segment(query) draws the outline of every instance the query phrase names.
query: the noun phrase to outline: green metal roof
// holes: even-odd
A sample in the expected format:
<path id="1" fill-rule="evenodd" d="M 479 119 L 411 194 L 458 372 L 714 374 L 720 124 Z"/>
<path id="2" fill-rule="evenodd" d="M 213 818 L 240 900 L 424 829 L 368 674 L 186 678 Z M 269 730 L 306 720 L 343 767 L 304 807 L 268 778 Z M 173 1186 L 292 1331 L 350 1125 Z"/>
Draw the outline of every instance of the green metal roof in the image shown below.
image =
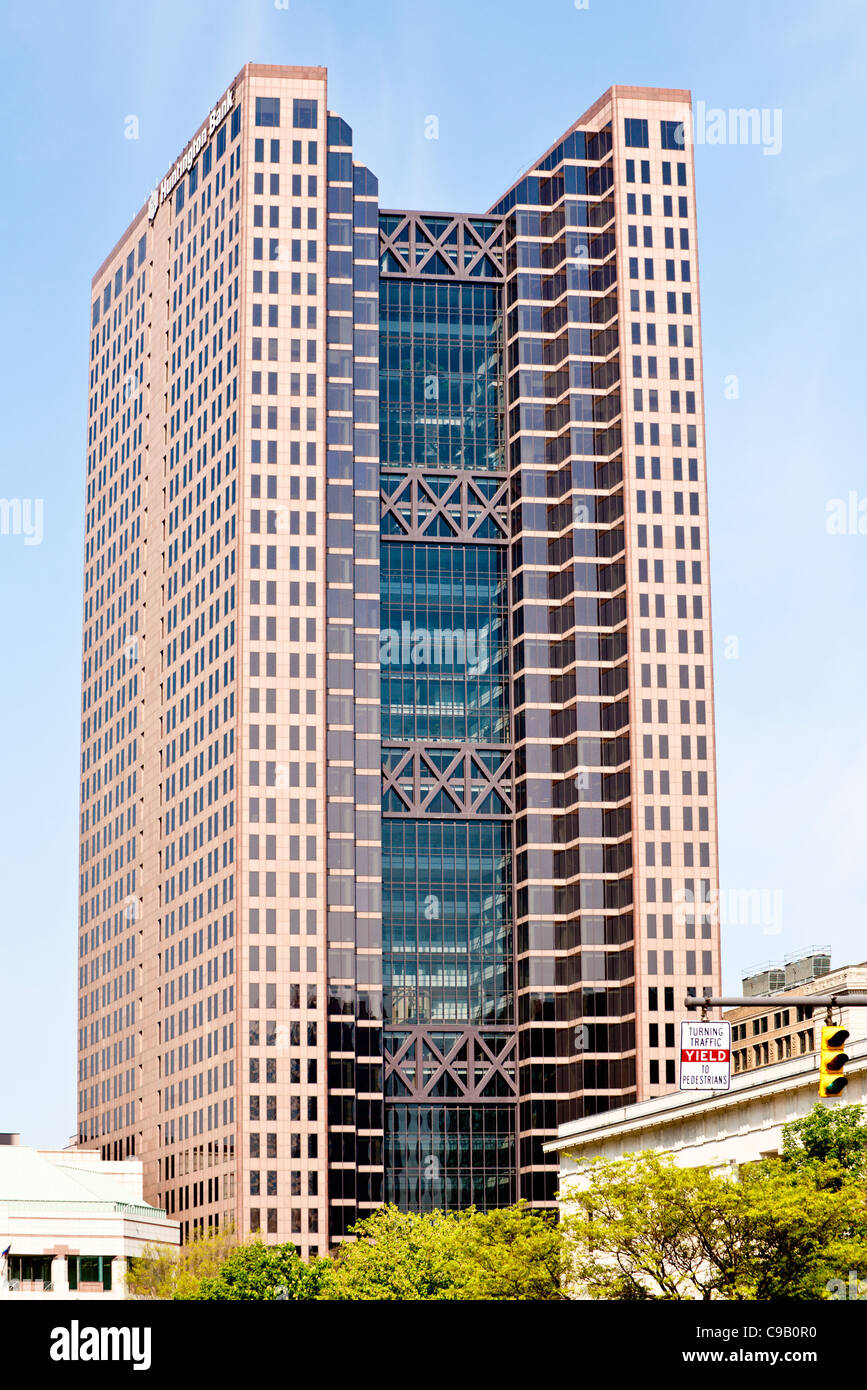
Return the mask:
<path id="1" fill-rule="evenodd" d="M 164 1218 L 165 1211 L 145 1203 L 130 1201 L 130 1187 L 119 1174 L 111 1172 L 109 1163 L 91 1167 L 85 1162 L 52 1161 L 51 1157 L 35 1149 L 18 1145 L 0 1146 L 0 1208 L 33 1209 L 63 1206 L 75 1210 L 122 1212 L 129 1215 Z"/>

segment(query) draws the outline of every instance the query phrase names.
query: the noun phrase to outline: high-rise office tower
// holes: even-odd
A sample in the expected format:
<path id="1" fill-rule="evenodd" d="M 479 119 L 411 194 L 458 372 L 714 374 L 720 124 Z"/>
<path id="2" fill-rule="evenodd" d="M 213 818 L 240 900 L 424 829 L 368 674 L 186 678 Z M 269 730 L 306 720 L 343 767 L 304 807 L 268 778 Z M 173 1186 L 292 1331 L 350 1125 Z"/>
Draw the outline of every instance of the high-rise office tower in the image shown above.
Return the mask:
<path id="1" fill-rule="evenodd" d="M 319 1251 L 385 1199 L 410 1208 L 552 1200 L 557 1171 L 541 1149 L 560 1121 L 658 1094 L 675 1083 L 675 1030 L 684 994 L 718 988 L 717 863 L 706 490 L 694 188 L 686 92 L 613 87 L 486 213 L 380 211 L 377 179 L 353 158 L 352 131 L 328 109 L 324 69 L 247 65 L 225 92 L 94 277 L 91 316 L 82 714 L 78 1126 L 80 1143 L 145 1160 L 147 1193 L 191 1230 L 227 1223 Z"/>

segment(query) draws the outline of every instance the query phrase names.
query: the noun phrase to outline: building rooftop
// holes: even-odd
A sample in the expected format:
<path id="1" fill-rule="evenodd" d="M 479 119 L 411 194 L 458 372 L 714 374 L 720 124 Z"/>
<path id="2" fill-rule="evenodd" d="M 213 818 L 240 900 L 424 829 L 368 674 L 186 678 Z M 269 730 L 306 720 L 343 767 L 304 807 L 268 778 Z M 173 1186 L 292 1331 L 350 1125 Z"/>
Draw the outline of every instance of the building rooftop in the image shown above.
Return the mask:
<path id="1" fill-rule="evenodd" d="M 773 994 L 822 979 L 832 973 L 831 960 L 831 947 L 827 945 L 815 945 L 789 953 L 780 961 L 766 961 L 748 970 L 742 977 L 744 995 Z"/>
<path id="2" fill-rule="evenodd" d="M 0 1146 L 0 1207 L 7 1207 L 21 1203 L 63 1206 L 86 1204 L 92 1208 L 98 1205 L 113 1210 L 137 1210 L 141 1213 L 162 1217 L 165 1213 L 144 1201 L 142 1190 L 142 1164 L 138 1161 L 104 1162 L 96 1152 L 84 1150 L 43 1151 L 17 1144 Z"/>

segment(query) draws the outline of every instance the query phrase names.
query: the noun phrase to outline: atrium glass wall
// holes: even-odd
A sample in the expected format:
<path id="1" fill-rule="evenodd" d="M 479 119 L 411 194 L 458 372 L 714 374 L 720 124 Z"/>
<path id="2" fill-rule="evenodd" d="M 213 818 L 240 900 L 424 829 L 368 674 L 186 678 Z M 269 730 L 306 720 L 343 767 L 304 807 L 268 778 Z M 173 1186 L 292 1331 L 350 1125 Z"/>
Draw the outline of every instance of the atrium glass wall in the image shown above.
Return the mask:
<path id="1" fill-rule="evenodd" d="M 387 1130 L 385 1142 L 385 1160 L 389 1178 L 391 1199 L 405 1210 L 421 1211 L 464 1207 L 472 1204 L 483 1210 L 515 1203 L 514 1108 L 511 1104 L 478 1106 L 440 1103 L 429 1105 L 387 1105 Z"/>
<path id="2" fill-rule="evenodd" d="M 386 213 L 381 216 L 380 306 L 381 566 L 381 648 L 383 799 L 383 991 L 385 1098 L 385 1196 L 405 1209 L 499 1205 L 516 1200 L 516 1086 L 512 862 L 513 798 L 509 701 L 507 499 L 503 454 L 501 228 L 497 220 Z"/>
<path id="3" fill-rule="evenodd" d="M 382 324 L 380 391 L 381 407 L 381 459 L 383 465 L 426 465 L 438 468 L 495 469 L 503 467 L 501 407 L 501 290 L 499 286 L 420 279 L 383 279 L 381 292 Z"/>
<path id="4" fill-rule="evenodd" d="M 465 1021 L 477 1024 L 513 1022 L 510 854 L 509 824 L 484 820 L 415 820 L 394 818 L 384 820 L 383 839 L 383 1007 L 388 1023 Z"/>
<path id="5" fill-rule="evenodd" d="M 506 561 L 505 547 L 440 544 L 391 544 L 383 546 L 381 590 L 381 643 L 383 738 L 402 740 L 468 740 L 481 743 L 508 742 L 508 681 Z"/>

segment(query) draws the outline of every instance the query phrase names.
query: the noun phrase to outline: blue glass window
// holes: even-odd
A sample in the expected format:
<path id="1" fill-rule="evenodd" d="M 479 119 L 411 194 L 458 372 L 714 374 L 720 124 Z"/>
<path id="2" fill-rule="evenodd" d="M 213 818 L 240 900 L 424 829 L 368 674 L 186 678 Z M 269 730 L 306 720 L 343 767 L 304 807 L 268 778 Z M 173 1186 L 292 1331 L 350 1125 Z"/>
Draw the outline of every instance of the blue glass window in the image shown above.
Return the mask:
<path id="1" fill-rule="evenodd" d="M 661 146 L 663 150 L 683 150 L 685 143 L 684 122 L 666 121 L 661 121 L 660 125 L 661 133 Z"/>
<path id="2" fill-rule="evenodd" d="M 384 466 L 422 464 L 431 467 L 474 469 L 503 468 L 500 292 L 496 287 L 478 284 L 382 278 L 380 300 L 381 455 Z"/>
<path id="3" fill-rule="evenodd" d="M 280 99 L 272 97 L 255 97 L 255 126 L 277 127 L 280 123 Z"/>
<path id="4" fill-rule="evenodd" d="M 415 739 L 456 739 L 495 743 L 508 740 L 506 589 L 506 558 L 503 546 L 389 543 L 381 551 L 381 636 L 382 738 Z"/>
<path id="5" fill-rule="evenodd" d="M 509 823 L 479 820 L 416 820 L 383 817 L 383 1017 L 393 1025 L 453 1020 L 480 1024 L 509 1023 L 513 1020 L 510 831 Z"/>
<path id="6" fill-rule="evenodd" d="M 509 1205 L 516 1201 L 515 1168 L 514 1107 L 506 1105 L 453 1105 L 386 1104 L 384 1151 L 386 1170 L 386 1199 L 405 1211 L 455 1210 L 472 1204 L 482 1210 Z"/>
<path id="7" fill-rule="evenodd" d="M 647 148 L 649 143 L 648 134 L 648 123 L 647 119 L 631 118 L 625 118 L 624 122 L 625 134 L 625 143 L 627 147 Z"/>
<path id="8" fill-rule="evenodd" d="M 318 102 L 314 99 L 302 99 L 296 98 L 293 102 L 293 128 L 308 129 L 316 129 L 318 124 Z"/>

